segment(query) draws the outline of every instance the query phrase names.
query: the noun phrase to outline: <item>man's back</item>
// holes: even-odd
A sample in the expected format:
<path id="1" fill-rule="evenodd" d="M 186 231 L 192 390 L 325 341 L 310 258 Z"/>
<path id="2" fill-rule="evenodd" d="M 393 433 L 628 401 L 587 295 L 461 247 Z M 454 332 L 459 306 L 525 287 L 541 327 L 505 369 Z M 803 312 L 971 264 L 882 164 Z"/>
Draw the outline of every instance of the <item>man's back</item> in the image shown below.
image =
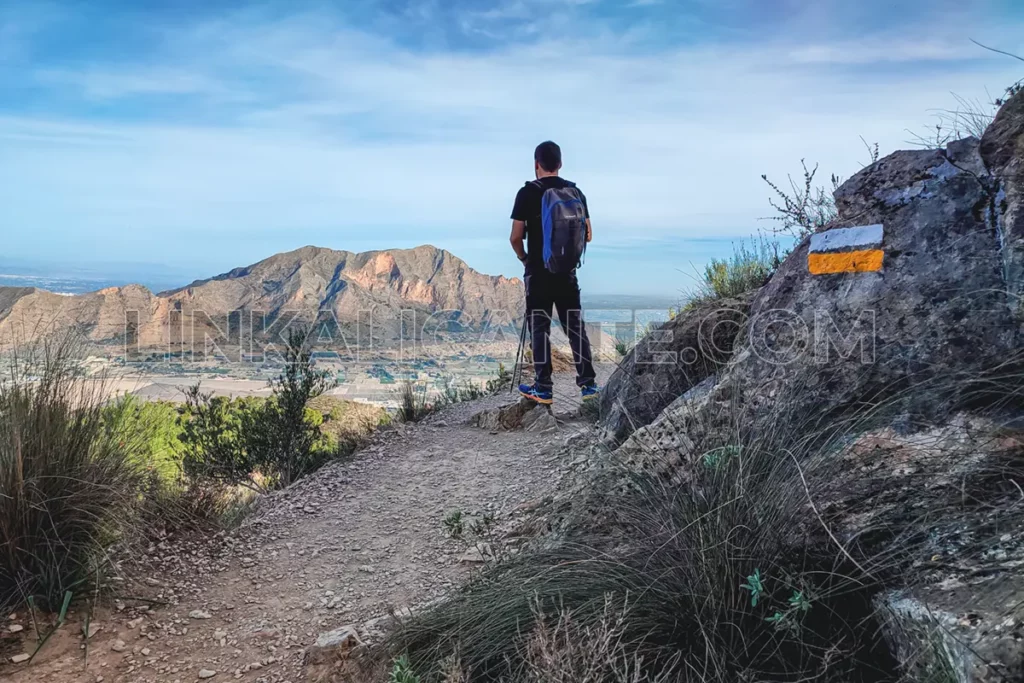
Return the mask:
<path id="1" fill-rule="evenodd" d="M 574 185 L 559 176 L 546 176 L 537 180 L 526 183 L 517 194 L 512 212 L 511 219 L 526 222 L 527 257 L 527 270 L 534 274 L 546 272 L 543 256 L 543 233 L 541 217 L 541 204 L 544 191 L 548 189 L 558 189 Z M 590 218 L 585 195 L 576 188 L 582 201 L 587 218 Z"/>

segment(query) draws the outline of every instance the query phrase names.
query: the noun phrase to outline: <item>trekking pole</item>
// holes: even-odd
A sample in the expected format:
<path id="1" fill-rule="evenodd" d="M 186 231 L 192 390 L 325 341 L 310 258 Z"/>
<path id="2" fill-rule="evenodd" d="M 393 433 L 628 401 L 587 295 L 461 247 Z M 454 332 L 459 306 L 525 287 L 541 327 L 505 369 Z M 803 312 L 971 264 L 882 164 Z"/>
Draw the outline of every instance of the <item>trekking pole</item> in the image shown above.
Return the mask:
<path id="1" fill-rule="evenodd" d="M 513 393 L 517 387 L 522 376 L 522 363 L 525 359 L 525 348 L 527 325 L 528 318 L 525 314 L 520 335 L 512 381 L 510 388 L 510 393 Z"/>
<path id="2" fill-rule="evenodd" d="M 522 351 L 523 337 L 523 331 L 521 328 L 520 336 L 518 342 L 515 360 L 513 367 L 512 376 L 509 389 L 510 393 L 513 393 L 516 386 L 519 373 L 520 359 Z"/>

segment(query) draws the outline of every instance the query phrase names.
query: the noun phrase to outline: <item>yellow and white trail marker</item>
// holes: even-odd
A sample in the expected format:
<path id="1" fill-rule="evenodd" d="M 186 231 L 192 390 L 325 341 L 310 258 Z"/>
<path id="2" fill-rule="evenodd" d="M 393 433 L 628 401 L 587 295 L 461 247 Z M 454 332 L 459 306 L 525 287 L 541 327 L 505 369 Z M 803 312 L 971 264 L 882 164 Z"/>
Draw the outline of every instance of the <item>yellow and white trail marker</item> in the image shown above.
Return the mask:
<path id="1" fill-rule="evenodd" d="M 808 256 L 808 270 L 813 275 L 878 271 L 882 268 L 884 252 L 881 248 L 883 236 L 883 226 L 879 224 L 846 228 L 837 228 L 814 234 L 811 238 Z"/>

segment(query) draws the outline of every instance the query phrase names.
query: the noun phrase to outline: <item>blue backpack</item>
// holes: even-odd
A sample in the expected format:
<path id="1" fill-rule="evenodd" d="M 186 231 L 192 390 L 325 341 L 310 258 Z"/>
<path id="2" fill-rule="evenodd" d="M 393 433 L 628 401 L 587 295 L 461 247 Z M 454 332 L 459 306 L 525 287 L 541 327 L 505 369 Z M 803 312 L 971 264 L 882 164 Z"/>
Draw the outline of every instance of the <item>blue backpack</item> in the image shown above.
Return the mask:
<path id="1" fill-rule="evenodd" d="M 586 246 L 586 211 L 579 192 L 572 182 L 561 188 L 545 188 L 542 181 L 531 181 L 542 191 L 541 214 L 543 237 L 543 259 L 546 269 L 553 273 L 570 273 L 582 264 Z"/>

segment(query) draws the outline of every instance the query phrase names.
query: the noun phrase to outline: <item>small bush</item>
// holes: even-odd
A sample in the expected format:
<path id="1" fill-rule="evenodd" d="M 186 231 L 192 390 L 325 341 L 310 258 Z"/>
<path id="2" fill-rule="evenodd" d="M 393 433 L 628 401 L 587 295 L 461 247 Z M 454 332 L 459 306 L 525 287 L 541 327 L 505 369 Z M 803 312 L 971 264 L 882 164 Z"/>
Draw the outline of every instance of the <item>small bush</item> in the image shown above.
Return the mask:
<path id="1" fill-rule="evenodd" d="M 453 378 L 448 378 L 445 382 L 440 400 L 435 405 L 435 410 L 445 406 L 478 399 L 485 395 L 485 391 L 478 386 L 469 382 L 465 382 L 461 384 L 457 383 Z"/>
<path id="2" fill-rule="evenodd" d="M 502 392 L 510 389 L 513 377 L 511 372 L 507 369 L 503 363 L 500 363 L 495 377 L 487 382 L 486 388 L 487 392 L 493 394 Z"/>
<path id="3" fill-rule="evenodd" d="M 790 191 L 786 191 L 762 174 L 762 180 L 774 191 L 775 197 L 768 200 L 777 215 L 768 218 L 779 225 L 779 231 L 800 239 L 819 230 L 836 218 L 837 214 L 833 193 L 841 183 L 839 177 L 833 174 L 830 179 L 830 189 L 814 184 L 818 166 L 809 169 L 806 163 L 802 158 L 803 183 L 799 184 L 789 176 Z"/>
<path id="4" fill-rule="evenodd" d="M 145 401 L 131 395 L 126 395 L 103 407 L 104 420 L 109 423 L 119 420 L 123 422 L 121 427 L 137 434 L 142 449 L 134 456 L 143 469 L 163 487 L 172 487 L 180 484 L 183 473 L 184 442 L 180 439 L 184 432 L 184 406 L 165 401 Z"/>
<path id="5" fill-rule="evenodd" d="M 380 427 L 388 423 L 388 414 L 385 409 L 373 404 L 341 399 L 328 394 L 310 400 L 308 407 L 322 415 L 321 431 L 341 439 L 351 435 L 368 436 Z"/>
<path id="6" fill-rule="evenodd" d="M 451 538 L 458 539 L 463 536 L 465 528 L 464 516 L 462 510 L 453 510 L 447 514 L 442 521 L 442 525 L 446 534 Z"/>
<path id="7" fill-rule="evenodd" d="M 649 672 L 645 666 L 643 657 L 634 652 L 627 641 L 629 607 L 619 607 L 611 596 L 606 596 L 603 610 L 595 622 L 588 620 L 578 621 L 571 610 L 562 608 L 556 619 L 551 619 L 540 605 L 535 605 L 535 625 L 525 644 L 525 682 L 538 683 L 565 682 L 664 683 L 683 680 L 677 669 L 677 662 L 670 658 L 655 675 Z"/>
<path id="8" fill-rule="evenodd" d="M 803 174 L 802 183 L 795 181 L 792 177 L 788 177 L 790 188 L 786 191 L 762 174 L 761 178 L 771 189 L 775 196 L 769 199 L 769 203 L 777 214 L 766 219 L 777 223 L 778 231 L 800 240 L 810 234 L 820 230 L 837 218 L 838 214 L 833 194 L 843 182 L 836 174 L 830 175 L 829 188 L 815 183 L 818 166 L 809 169 L 804 159 L 800 159 Z M 864 140 L 869 156 L 869 163 L 875 163 L 879 157 L 879 144 L 870 145 Z"/>
<path id="9" fill-rule="evenodd" d="M 590 399 L 582 402 L 578 410 L 579 417 L 588 422 L 595 424 L 601 420 L 601 401 L 597 399 Z"/>
<path id="10" fill-rule="evenodd" d="M 686 309 L 701 303 L 735 297 L 760 288 L 766 284 L 781 263 L 785 254 L 780 254 L 780 246 L 776 241 L 759 240 L 748 246 L 742 243 L 735 248 L 732 257 L 728 259 L 713 259 L 706 267 L 697 291 L 687 303 Z"/>
<path id="11" fill-rule="evenodd" d="M 202 393 L 199 384 L 186 391 L 186 402 L 189 419 L 184 428 L 186 472 L 195 477 L 232 484 L 243 484 L 261 491 L 276 487 L 288 486 L 299 478 L 317 469 L 337 454 L 338 444 L 325 437 L 321 427 L 324 421 L 322 413 L 309 408 L 309 403 L 332 388 L 326 372 L 316 370 L 302 332 L 294 331 L 289 335 L 284 372 L 270 384 L 274 394 L 268 399 L 226 399 Z"/>
<path id="12" fill-rule="evenodd" d="M 398 415 L 399 422 L 412 423 L 418 422 L 435 410 L 433 406 L 427 402 L 426 391 L 420 391 L 418 386 L 412 380 L 408 380 L 402 385 Z"/>
<path id="13" fill-rule="evenodd" d="M 450 377 L 443 381 L 440 391 L 432 400 L 429 396 L 426 385 L 416 383 L 411 380 L 406 380 L 402 386 L 397 417 L 401 422 L 418 422 L 424 418 L 448 406 L 481 398 L 489 391 L 493 391 L 495 379 L 489 381 L 487 391 L 472 383 L 467 382 L 460 384 Z"/>
<path id="14" fill-rule="evenodd" d="M 33 597 L 36 604 L 53 611 L 59 609 L 67 592 L 78 595 L 86 592 L 108 546 L 131 535 L 144 480 L 145 435 L 138 430 L 137 417 L 127 404 L 104 409 L 102 388 L 88 388 L 76 375 L 68 345 L 45 349 L 37 380 L 31 381 L 16 369 L 14 376 L 0 383 L 0 611 Z"/>
<path id="15" fill-rule="evenodd" d="M 412 669 L 407 656 L 404 655 L 395 659 L 389 678 L 389 683 L 420 683 L 420 678 L 416 675 Z"/>
<path id="16" fill-rule="evenodd" d="M 484 512 L 470 524 L 470 531 L 479 538 L 483 539 L 487 539 L 491 537 L 495 525 L 497 521 L 494 515 L 488 512 Z"/>

